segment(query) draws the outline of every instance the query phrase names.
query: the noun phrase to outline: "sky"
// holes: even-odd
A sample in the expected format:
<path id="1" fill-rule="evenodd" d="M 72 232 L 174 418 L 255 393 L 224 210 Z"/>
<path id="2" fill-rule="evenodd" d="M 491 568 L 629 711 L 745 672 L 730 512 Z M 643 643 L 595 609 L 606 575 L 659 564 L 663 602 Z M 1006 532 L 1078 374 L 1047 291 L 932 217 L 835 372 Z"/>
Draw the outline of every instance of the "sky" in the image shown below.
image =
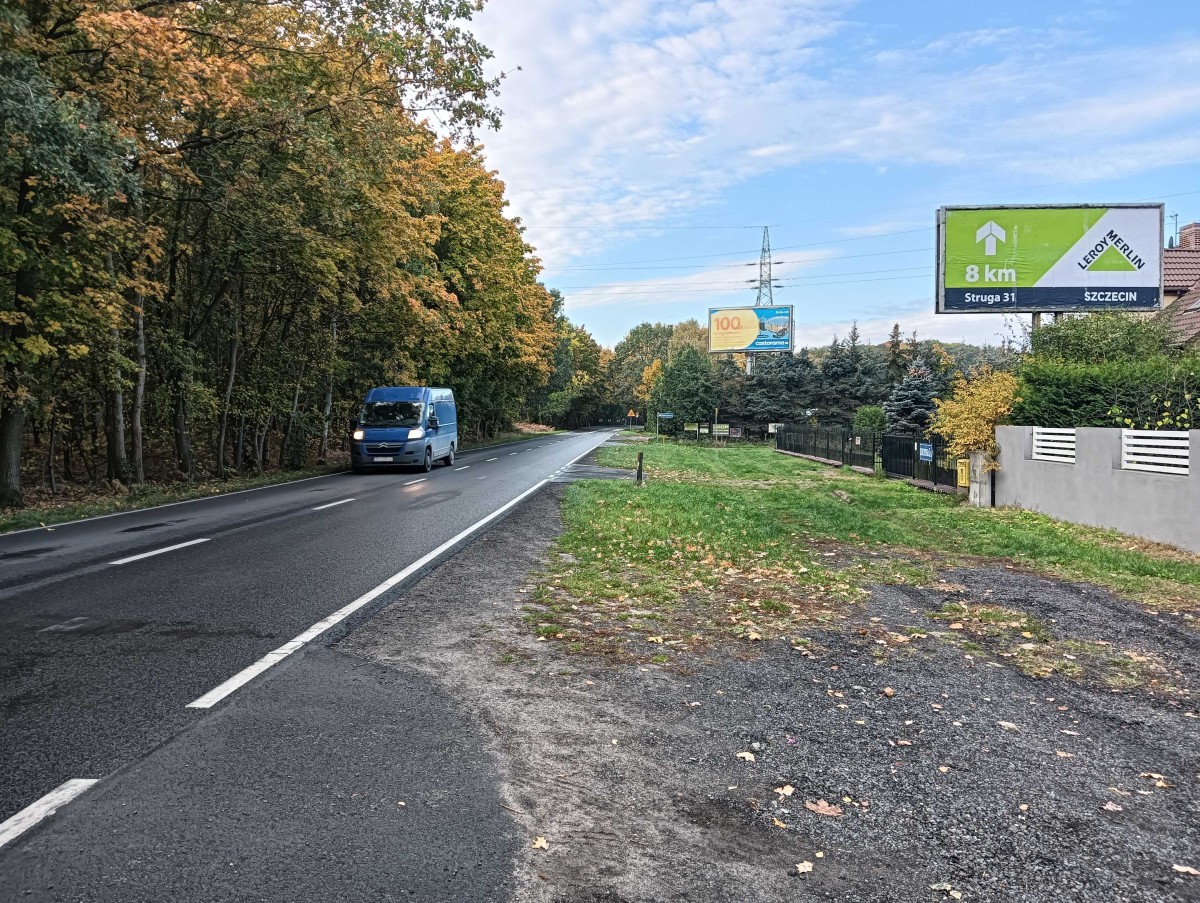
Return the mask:
<path id="1" fill-rule="evenodd" d="M 935 314 L 935 209 L 946 204 L 1164 202 L 1168 229 L 1200 219 L 1200 19 L 1191 0 L 1006 0 L 992 4 L 915 0 L 491 0 L 471 27 L 495 55 L 489 71 L 501 74 L 502 128 L 481 136 L 488 162 L 506 184 L 510 207 L 544 267 L 543 282 L 564 293 L 567 315 L 610 348 L 637 322 L 706 321 L 709 307 L 754 303 L 764 225 L 770 227 L 776 303 L 795 305 L 798 347 L 826 345 L 856 322 L 865 341 L 882 343 L 896 321 L 906 335 L 994 344 L 1020 331 L 1016 316 Z"/>

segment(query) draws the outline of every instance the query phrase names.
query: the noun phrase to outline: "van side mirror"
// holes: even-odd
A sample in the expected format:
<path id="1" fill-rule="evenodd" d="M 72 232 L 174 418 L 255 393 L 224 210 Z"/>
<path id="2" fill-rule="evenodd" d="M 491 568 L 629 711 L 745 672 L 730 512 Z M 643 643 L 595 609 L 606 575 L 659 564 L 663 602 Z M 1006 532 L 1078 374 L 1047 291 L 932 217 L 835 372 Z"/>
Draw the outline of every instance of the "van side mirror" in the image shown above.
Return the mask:
<path id="1" fill-rule="evenodd" d="M 439 422 L 438 418 L 434 415 L 430 415 L 427 419 L 427 425 L 429 429 L 437 429 L 439 426 Z"/>
<path id="2" fill-rule="evenodd" d="M 359 422 L 358 418 L 350 418 L 349 425 L 351 430 L 356 430 L 359 426 Z"/>

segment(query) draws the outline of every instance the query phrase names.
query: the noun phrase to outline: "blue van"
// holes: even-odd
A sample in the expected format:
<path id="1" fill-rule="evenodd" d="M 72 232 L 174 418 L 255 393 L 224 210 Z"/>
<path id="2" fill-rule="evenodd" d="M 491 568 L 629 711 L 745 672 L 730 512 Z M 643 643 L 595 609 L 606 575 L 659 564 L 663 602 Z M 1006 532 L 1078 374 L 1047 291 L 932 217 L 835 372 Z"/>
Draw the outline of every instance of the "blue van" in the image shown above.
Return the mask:
<path id="1" fill-rule="evenodd" d="M 458 443 L 456 404 L 451 389 L 431 387 L 378 387 L 368 392 L 354 430 L 351 446 L 352 468 L 355 473 L 400 465 L 418 466 L 428 473 L 436 460 L 448 465 L 453 465 Z"/>

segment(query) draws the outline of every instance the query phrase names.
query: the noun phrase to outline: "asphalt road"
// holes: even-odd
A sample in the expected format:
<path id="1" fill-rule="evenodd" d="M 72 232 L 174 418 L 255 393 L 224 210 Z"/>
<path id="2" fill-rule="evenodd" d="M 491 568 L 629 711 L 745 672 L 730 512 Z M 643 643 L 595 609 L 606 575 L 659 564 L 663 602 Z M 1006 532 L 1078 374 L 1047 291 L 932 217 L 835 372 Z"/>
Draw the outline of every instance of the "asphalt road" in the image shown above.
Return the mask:
<path id="1" fill-rule="evenodd" d="M 0 849 L 0 900 L 501 899 L 516 838 L 495 799 L 489 762 L 468 719 L 432 685 L 382 672 L 325 647 L 378 610 L 404 583 L 369 594 L 414 564 L 427 571 L 431 553 L 598 446 L 612 431 L 569 434 L 461 454 L 452 469 L 323 477 L 269 488 L 0 537 L 0 823 L 73 779 L 99 780 L 96 785 Z M 188 707 L 280 647 L 295 652 L 206 708 Z M 285 645 L 357 599 L 362 607 L 309 642 Z"/>

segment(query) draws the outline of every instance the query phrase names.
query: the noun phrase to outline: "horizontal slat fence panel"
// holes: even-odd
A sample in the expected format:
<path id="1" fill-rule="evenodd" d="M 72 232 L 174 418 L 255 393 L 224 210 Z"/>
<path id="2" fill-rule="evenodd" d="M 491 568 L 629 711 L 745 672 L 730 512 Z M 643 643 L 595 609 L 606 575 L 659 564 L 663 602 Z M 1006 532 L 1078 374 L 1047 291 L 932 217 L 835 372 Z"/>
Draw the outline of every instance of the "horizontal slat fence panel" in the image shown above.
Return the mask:
<path id="1" fill-rule="evenodd" d="M 1122 469 L 1186 476 L 1190 473 L 1190 438 L 1188 432 L 1129 430 L 1122 430 Z"/>
<path id="2" fill-rule="evenodd" d="M 1033 428 L 1032 460 L 1069 464 L 1074 464 L 1076 457 L 1076 432 L 1074 428 Z"/>

